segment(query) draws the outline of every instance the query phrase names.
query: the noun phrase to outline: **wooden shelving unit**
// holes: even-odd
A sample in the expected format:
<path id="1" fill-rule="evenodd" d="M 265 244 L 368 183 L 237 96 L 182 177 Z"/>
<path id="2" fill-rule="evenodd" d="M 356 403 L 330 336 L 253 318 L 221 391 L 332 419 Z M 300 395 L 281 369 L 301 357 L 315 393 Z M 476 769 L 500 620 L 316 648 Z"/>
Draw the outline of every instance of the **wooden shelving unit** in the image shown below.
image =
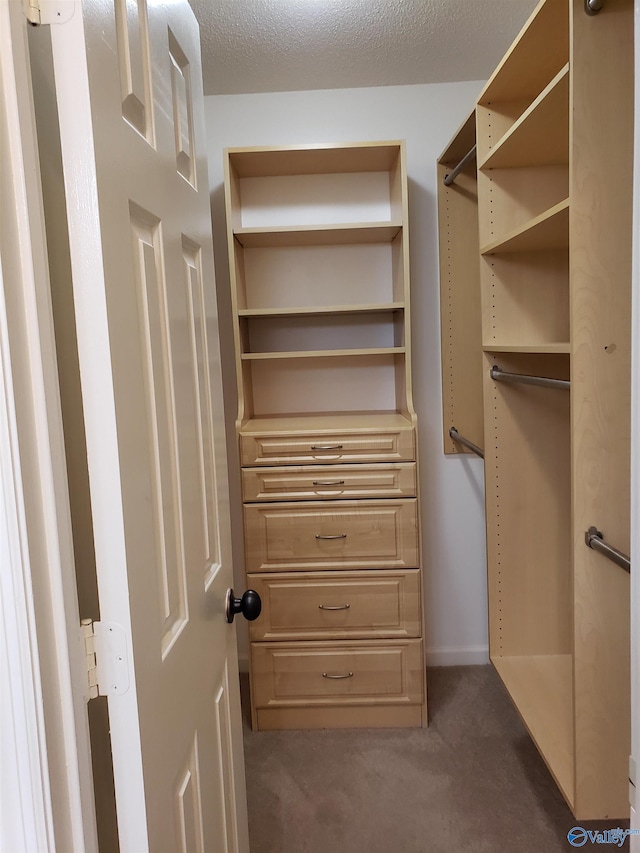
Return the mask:
<path id="1" fill-rule="evenodd" d="M 622 551 L 629 551 L 630 260 L 631 250 L 633 3 L 629 0 L 609 0 L 597 16 L 586 16 L 583 0 L 542 0 L 482 93 L 477 104 L 478 184 L 481 282 L 487 536 L 491 659 L 577 820 L 620 819 L 628 817 L 629 675 L 628 575 L 584 545 L 584 532 L 594 524 Z M 494 381 L 489 374 L 494 364 L 508 372 L 571 380 L 571 391 Z"/>
<path id="2" fill-rule="evenodd" d="M 411 385 L 406 166 L 402 142 L 229 150 L 226 155 L 226 194 L 239 401 L 237 424 L 243 480 L 246 581 L 263 595 L 264 615 L 251 629 L 252 720 L 255 728 L 426 725 L 426 691 L 424 670 L 415 430 Z"/>

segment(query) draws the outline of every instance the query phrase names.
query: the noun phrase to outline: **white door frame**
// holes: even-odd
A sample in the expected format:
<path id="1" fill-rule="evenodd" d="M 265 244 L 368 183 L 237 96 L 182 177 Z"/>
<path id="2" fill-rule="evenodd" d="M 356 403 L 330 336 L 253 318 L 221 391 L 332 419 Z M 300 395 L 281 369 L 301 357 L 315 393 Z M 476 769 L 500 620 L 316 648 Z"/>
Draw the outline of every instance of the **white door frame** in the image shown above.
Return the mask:
<path id="1" fill-rule="evenodd" d="M 60 402 L 49 288 L 47 256 L 27 39 L 27 24 L 20 2 L 0 0 L 0 560 L 0 641 L 2 645 L 0 707 L 0 791 L 1 795 L 0 848 L 4 850 L 71 850 L 98 853 L 84 673 L 84 650 L 80 634 Z"/>

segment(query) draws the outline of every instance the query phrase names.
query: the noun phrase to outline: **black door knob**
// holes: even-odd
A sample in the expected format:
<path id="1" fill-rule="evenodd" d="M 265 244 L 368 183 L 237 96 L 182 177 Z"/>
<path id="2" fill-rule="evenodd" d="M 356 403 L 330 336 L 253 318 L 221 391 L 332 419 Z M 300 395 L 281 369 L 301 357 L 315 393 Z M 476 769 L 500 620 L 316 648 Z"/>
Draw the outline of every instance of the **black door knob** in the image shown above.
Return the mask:
<path id="1" fill-rule="evenodd" d="M 259 594 L 253 590 L 248 590 L 239 598 L 234 597 L 234 592 L 232 588 L 227 590 L 226 606 L 226 617 L 228 622 L 232 623 L 236 614 L 241 614 L 249 621 L 253 621 L 258 618 L 261 612 L 262 604 Z"/>

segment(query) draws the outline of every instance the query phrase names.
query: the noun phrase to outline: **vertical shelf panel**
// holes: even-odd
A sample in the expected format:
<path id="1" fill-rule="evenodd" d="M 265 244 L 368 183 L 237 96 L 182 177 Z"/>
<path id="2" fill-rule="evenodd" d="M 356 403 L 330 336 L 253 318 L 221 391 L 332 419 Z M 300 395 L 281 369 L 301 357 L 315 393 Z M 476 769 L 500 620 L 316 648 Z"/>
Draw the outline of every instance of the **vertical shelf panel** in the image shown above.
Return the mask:
<path id="1" fill-rule="evenodd" d="M 479 447 L 483 447 L 481 324 L 479 247 L 476 164 L 473 160 L 458 174 L 453 184 L 445 187 L 443 180 L 471 149 L 476 140 L 475 113 L 472 113 L 441 156 L 438 165 L 438 203 L 442 372 L 444 453 L 449 454 L 470 453 L 464 447 L 450 438 L 449 429 L 453 427 Z"/>
<path id="2" fill-rule="evenodd" d="M 629 670 L 629 576 L 583 543 L 584 532 L 592 523 L 605 532 L 608 541 L 629 554 L 630 386 L 630 318 L 633 127 L 633 3 L 626 0 L 612 0 L 597 17 L 585 16 L 582 0 L 573 0 L 574 45 L 571 59 L 573 103 L 573 154 L 570 221 L 572 306 L 573 464 L 575 585 L 576 774 L 577 782 L 576 815 L 628 816 L 627 760 L 630 751 Z"/>

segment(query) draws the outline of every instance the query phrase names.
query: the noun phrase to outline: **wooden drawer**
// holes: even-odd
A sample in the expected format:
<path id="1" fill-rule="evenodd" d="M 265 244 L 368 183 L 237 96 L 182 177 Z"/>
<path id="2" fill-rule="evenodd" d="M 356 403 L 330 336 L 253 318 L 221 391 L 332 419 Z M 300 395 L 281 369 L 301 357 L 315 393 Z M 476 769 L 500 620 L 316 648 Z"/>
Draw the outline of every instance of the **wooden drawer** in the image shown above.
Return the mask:
<path id="1" fill-rule="evenodd" d="M 366 705 L 384 704 L 389 705 L 420 704 L 423 698 L 422 641 L 414 640 L 365 643 L 252 644 L 252 684 L 255 707 L 259 709 L 297 706 Z"/>
<path id="2" fill-rule="evenodd" d="M 325 466 L 320 470 L 315 466 L 243 469 L 242 474 L 243 500 L 247 502 L 281 500 L 312 500 L 346 498 L 411 497 L 416 496 L 416 463 L 393 464 Z"/>
<path id="3" fill-rule="evenodd" d="M 276 436 L 267 433 L 263 434 L 240 435 L 241 465 L 247 467 L 262 465 L 313 464 L 330 464 L 354 462 L 390 462 L 411 461 L 415 460 L 414 428 L 396 428 L 374 432 L 357 433 L 326 432 L 315 434 Z"/>
<path id="4" fill-rule="evenodd" d="M 417 499 L 393 500 L 382 501 L 340 501 L 258 504 L 249 504 L 244 507 L 245 529 L 245 566 L 247 574 L 277 571 L 311 571 L 321 569 L 394 569 L 417 568 L 419 564 L 417 506 Z"/>
<path id="5" fill-rule="evenodd" d="M 373 572 L 346 573 L 340 572 L 281 574 L 248 577 L 248 585 L 259 593 L 262 600 L 262 612 L 259 619 L 248 624 L 251 641 L 268 641 L 359 638 L 400 638 L 419 637 L 421 633 L 420 583 L 418 570 L 402 571 L 380 571 Z"/>

